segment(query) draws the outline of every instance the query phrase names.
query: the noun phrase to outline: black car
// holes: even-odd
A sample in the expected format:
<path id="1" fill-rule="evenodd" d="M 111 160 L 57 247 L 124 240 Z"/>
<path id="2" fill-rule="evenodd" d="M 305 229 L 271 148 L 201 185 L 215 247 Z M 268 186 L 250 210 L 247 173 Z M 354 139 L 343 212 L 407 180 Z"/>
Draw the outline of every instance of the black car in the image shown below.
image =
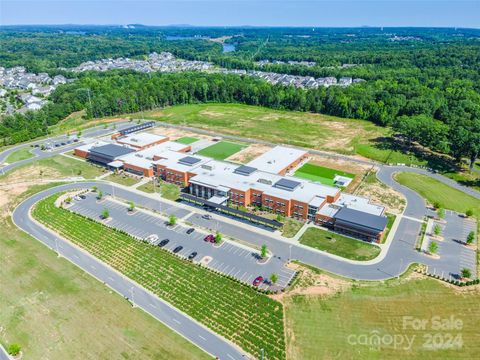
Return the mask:
<path id="1" fill-rule="evenodd" d="M 78 196 L 82 199 L 86 199 L 86 195 L 82 194 Z"/>
<path id="2" fill-rule="evenodd" d="M 163 247 L 169 243 L 169 239 L 165 239 L 163 240 L 159 243 L 158 244 L 159 247 Z"/>
<path id="3" fill-rule="evenodd" d="M 61 143 L 62 147 L 63 146 L 67 144 L 64 142 Z"/>
<path id="4" fill-rule="evenodd" d="M 190 234 L 194 232 L 196 230 L 194 228 L 190 228 L 185 232 L 188 234 Z"/>
<path id="5" fill-rule="evenodd" d="M 183 248 L 183 246 L 177 246 L 173 251 L 173 253 L 177 253 L 181 251 Z"/>
<path id="6" fill-rule="evenodd" d="M 189 260 L 191 260 L 196 257 L 198 253 L 195 251 L 191 253 L 188 257 Z"/>

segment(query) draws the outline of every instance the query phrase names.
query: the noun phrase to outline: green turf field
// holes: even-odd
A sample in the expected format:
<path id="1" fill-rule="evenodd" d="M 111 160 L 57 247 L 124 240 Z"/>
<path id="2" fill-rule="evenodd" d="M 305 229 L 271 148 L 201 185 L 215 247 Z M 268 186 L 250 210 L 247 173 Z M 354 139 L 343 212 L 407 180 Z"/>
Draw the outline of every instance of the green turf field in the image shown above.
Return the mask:
<path id="1" fill-rule="evenodd" d="M 204 156 L 213 158 L 217 160 L 223 160 L 238 152 L 244 148 L 245 146 L 241 144 L 222 141 L 201 150 L 197 154 Z"/>
<path id="2" fill-rule="evenodd" d="M 310 163 L 306 163 L 295 172 L 294 176 L 305 179 L 310 180 L 324 184 L 334 186 L 334 179 L 336 175 L 347 177 L 353 179 L 356 175 L 349 173 L 316 165 Z"/>
<path id="3" fill-rule="evenodd" d="M 182 137 L 176 140 L 175 141 L 182 144 L 188 145 L 195 142 L 199 140 L 198 138 L 185 136 L 186 137 Z"/>

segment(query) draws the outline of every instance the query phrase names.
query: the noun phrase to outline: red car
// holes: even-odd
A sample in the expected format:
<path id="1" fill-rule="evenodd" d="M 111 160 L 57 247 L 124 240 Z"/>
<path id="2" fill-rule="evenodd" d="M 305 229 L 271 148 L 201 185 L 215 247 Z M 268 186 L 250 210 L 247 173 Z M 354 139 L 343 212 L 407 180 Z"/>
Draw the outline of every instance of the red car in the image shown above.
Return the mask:
<path id="1" fill-rule="evenodd" d="M 262 282 L 263 284 L 264 278 L 262 276 L 258 276 L 258 277 L 254 279 L 253 284 L 253 286 L 259 286 Z"/>
<path id="2" fill-rule="evenodd" d="M 215 238 L 214 235 L 210 234 L 208 235 L 204 238 L 205 243 L 206 242 L 211 242 L 211 243 L 215 242 Z"/>

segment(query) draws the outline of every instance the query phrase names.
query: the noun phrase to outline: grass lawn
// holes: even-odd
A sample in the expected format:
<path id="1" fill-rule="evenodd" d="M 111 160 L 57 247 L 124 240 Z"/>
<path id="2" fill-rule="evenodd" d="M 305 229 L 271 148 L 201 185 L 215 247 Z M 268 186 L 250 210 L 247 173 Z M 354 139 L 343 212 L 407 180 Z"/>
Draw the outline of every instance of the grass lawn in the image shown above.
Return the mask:
<path id="1" fill-rule="evenodd" d="M 461 293 L 435 280 L 423 279 L 394 281 L 385 283 L 374 283 L 363 286 L 358 284 L 333 296 L 326 297 L 298 295 L 290 297 L 285 301 L 286 325 L 293 335 L 287 337 L 287 358 L 308 360 L 321 359 L 470 359 L 478 358 L 480 351 L 480 338 L 478 330 L 478 320 L 480 316 L 480 308 L 478 304 L 479 290 Z M 369 339 L 376 333 L 381 337 L 388 334 L 394 336 L 407 336 L 413 340 L 411 350 L 404 350 L 405 343 L 396 348 L 392 345 L 383 345 L 379 347 L 355 344 L 355 340 L 362 340 L 357 336 L 362 335 Z M 423 346 L 431 335 L 438 337 L 441 344 L 447 344 L 448 334 L 455 338 L 459 333 L 463 343 L 460 349 L 427 349 Z M 451 316 L 463 322 L 460 330 L 433 330 L 431 319 L 436 315 L 443 321 Z M 420 320 L 427 320 L 425 330 L 414 330 L 411 326 L 403 327 L 403 320 L 407 315 Z"/>
<path id="2" fill-rule="evenodd" d="M 160 186 L 160 194 L 165 198 L 173 201 L 177 200 L 180 194 L 180 190 L 179 187 L 174 184 L 163 182 L 160 183 L 160 185 L 156 184 L 155 189 L 152 181 L 149 182 L 138 187 L 137 189 L 148 193 L 158 192 Z"/>
<path id="3" fill-rule="evenodd" d="M 473 197 L 451 187 L 437 180 L 421 174 L 403 172 L 395 174 L 395 178 L 399 183 L 412 189 L 417 192 L 429 202 L 432 204 L 437 201 L 445 208 L 459 212 L 464 213 L 469 209 L 472 209 L 477 217 L 480 216 L 480 200 Z"/>
<path id="4" fill-rule="evenodd" d="M 182 137 L 174 141 L 178 142 L 182 144 L 188 145 L 195 142 L 199 140 L 198 138 L 185 136 L 186 137 Z"/>
<path id="5" fill-rule="evenodd" d="M 208 157 L 218 160 L 223 160 L 227 158 L 245 148 L 245 145 L 223 141 L 217 143 L 201 150 L 197 154 Z"/>
<path id="6" fill-rule="evenodd" d="M 305 179 L 321 183 L 327 185 L 334 186 L 334 179 L 336 175 L 344 176 L 352 179 L 356 176 L 353 174 L 324 167 L 309 163 L 306 163 L 295 172 L 294 176 Z"/>
<path id="7" fill-rule="evenodd" d="M 107 360 L 112 359 L 168 359 L 183 360 L 212 358 L 198 348 L 141 310 L 132 308 L 128 302 L 82 270 L 63 258 L 57 258 L 55 253 L 36 240 L 14 226 L 8 213 L 23 199 L 40 190 L 53 185 L 33 187 L 20 193 L 17 187 L 12 190 L 4 188 L 0 189 L 0 198 L 10 201 L 2 205 L 0 219 L 1 234 L 0 239 L 1 264 L 0 269 L 0 322 L 2 329 L 0 336 L 0 343 L 5 346 L 15 342 L 21 346 L 24 359 L 78 360 L 91 359 Z"/>
<path id="8" fill-rule="evenodd" d="M 259 357 L 263 348 L 269 359 L 285 359 L 285 352 L 283 310 L 281 303 L 272 299 L 248 286 L 237 282 L 176 256 L 165 250 L 136 240 L 132 237 L 101 224 L 55 206 L 59 193 L 39 202 L 32 211 L 33 217 L 94 256 L 122 273 L 214 331 L 232 341 L 254 356 Z"/>
<path id="9" fill-rule="evenodd" d="M 112 174 L 108 176 L 103 179 L 105 180 L 117 183 L 126 186 L 131 186 L 139 182 L 139 180 L 127 175 L 121 174 Z"/>
<path id="10" fill-rule="evenodd" d="M 318 114 L 276 110 L 262 107 L 237 104 L 193 104 L 172 107 L 144 112 L 145 118 L 158 120 L 176 124 L 182 124 L 227 134 L 259 139 L 273 142 L 353 154 L 355 144 L 386 135 L 388 130 L 367 121 L 348 119 Z M 133 119 L 138 114 L 132 114 Z"/>
<path id="11" fill-rule="evenodd" d="M 81 176 L 87 179 L 92 179 L 104 173 L 105 169 L 99 166 L 94 165 L 87 162 L 70 158 L 69 157 L 57 154 L 50 157 L 34 161 L 20 166 L 12 173 L 8 173 L 0 176 L 0 180 L 6 179 L 7 181 L 13 179 L 20 182 L 49 178 L 50 179 L 64 177 Z"/>
<path id="12" fill-rule="evenodd" d="M 394 222 L 395 222 L 396 216 L 397 215 L 391 214 L 386 214 L 387 218 L 387 224 L 385 229 L 383 239 L 382 237 L 382 242 L 383 244 L 386 240 L 390 232 Z"/>
<path id="13" fill-rule="evenodd" d="M 34 154 L 29 151 L 33 150 L 29 147 L 24 147 L 10 154 L 5 160 L 5 162 L 10 163 L 10 164 L 19 161 L 31 158 L 35 156 Z"/>
<path id="14" fill-rule="evenodd" d="M 380 252 L 380 248 L 373 244 L 359 240 L 354 239 L 335 233 L 321 229 L 312 227 L 307 229 L 304 234 L 300 238 L 300 243 L 333 254 L 353 260 L 364 261 L 374 259 Z"/>
<path id="15" fill-rule="evenodd" d="M 290 238 L 295 236 L 304 224 L 303 222 L 290 218 L 285 218 L 283 221 L 284 225 L 282 229 L 282 235 L 285 237 Z"/>

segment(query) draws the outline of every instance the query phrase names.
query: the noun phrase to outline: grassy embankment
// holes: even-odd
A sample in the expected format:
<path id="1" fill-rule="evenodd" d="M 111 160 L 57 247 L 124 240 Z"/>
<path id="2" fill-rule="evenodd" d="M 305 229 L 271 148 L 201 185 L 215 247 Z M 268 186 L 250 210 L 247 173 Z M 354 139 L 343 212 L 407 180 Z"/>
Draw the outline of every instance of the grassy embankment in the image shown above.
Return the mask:
<path id="1" fill-rule="evenodd" d="M 473 210 L 475 216 L 480 217 L 480 200 L 453 188 L 437 180 L 425 175 L 406 172 L 402 172 L 395 175 L 395 179 L 401 184 L 410 188 L 418 193 L 423 197 L 431 204 L 438 202 L 440 203 L 442 207 L 462 213 L 464 213 L 469 209 Z"/>
<path id="2" fill-rule="evenodd" d="M 163 249 L 139 241 L 123 233 L 53 205 L 58 194 L 41 201 L 36 205 L 32 213 L 34 218 L 138 283 L 158 296 L 226 338 L 234 342 L 248 352 L 259 357 L 263 348 L 267 359 L 285 359 L 285 350 L 283 319 L 283 310 L 280 303 L 271 299 L 248 286 L 227 278 L 207 269 L 180 258 Z"/>

